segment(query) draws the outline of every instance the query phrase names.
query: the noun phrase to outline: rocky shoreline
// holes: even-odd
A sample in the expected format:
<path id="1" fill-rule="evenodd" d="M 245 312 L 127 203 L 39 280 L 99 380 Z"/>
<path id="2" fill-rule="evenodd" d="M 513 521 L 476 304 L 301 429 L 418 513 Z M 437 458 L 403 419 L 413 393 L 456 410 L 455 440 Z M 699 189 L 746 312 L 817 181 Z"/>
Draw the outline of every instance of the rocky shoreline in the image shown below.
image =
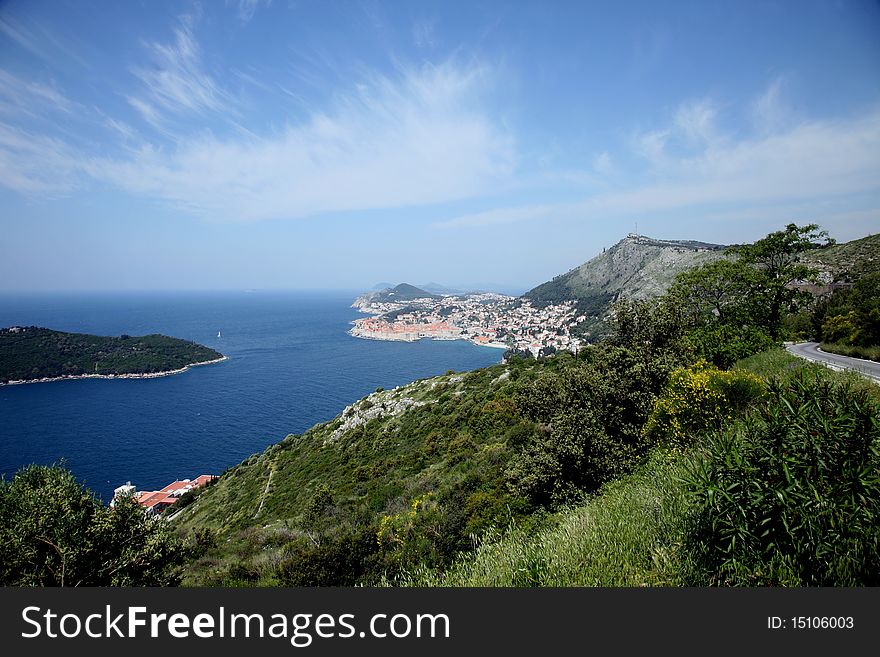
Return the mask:
<path id="1" fill-rule="evenodd" d="M 37 379 L 16 380 L 5 382 L 0 382 L 0 386 L 9 385 L 17 385 L 86 379 L 144 379 L 157 378 L 175 375 L 185 372 L 192 367 L 214 364 L 228 360 L 229 356 L 222 356 L 221 358 L 189 364 L 179 369 L 148 373 L 99 374 L 68 375 L 56 377 L 49 377 Z"/>

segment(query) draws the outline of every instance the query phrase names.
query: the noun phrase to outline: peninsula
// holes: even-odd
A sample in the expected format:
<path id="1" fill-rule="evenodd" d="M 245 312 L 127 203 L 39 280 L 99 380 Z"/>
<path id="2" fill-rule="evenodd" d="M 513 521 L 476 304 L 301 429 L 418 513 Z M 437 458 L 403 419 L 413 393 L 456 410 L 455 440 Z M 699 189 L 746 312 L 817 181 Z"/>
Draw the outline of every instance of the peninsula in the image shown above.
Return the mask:
<path id="1" fill-rule="evenodd" d="M 666 291 L 679 272 L 723 258 L 726 246 L 688 240 L 661 240 L 632 233 L 587 262 L 532 289 L 519 297 L 483 292 L 456 294 L 438 294 L 407 284 L 363 294 L 352 305 L 372 317 L 356 320 L 350 332 L 355 337 L 384 340 L 463 339 L 478 345 L 505 348 L 508 354 L 547 356 L 558 351 L 577 352 L 581 346 L 599 340 L 605 334 L 613 303 L 623 297 L 639 300 L 658 296 Z"/>
<path id="2" fill-rule="evenodd" d="M 110 337 L 64 332 L 34 326 L 24 327 L 0 328 L 0 385 L 50 381 L 80 378 L 150 378 L 179 373 L 191 366 L 208 364 L 225 360 L 223 354 L 193 342 L 157 334 L 135 337 L 126 335 Z"/>
<path id="3" fill-rule="evenodd" d="M 355 300 L 352 306 L 372 317 L 355 320 L 349 334 L 360 338 L 384 340 L 413 341 L 425 338 L 443 340 L 466 340 L 480 346 L 496 347 L 515 353 L 529 353 L 535 356 L 545 356 L 558 351 L 576 351 L 582 342 L 572 334 L 572 329 L 587 318 L 578 315 L 575 301 L 568 301 L 539 308 L 529 300 L 490 292 L 438 295 L 429 293 L 407 284 L 401 284 L 394 288 L 362 295 Z"/>

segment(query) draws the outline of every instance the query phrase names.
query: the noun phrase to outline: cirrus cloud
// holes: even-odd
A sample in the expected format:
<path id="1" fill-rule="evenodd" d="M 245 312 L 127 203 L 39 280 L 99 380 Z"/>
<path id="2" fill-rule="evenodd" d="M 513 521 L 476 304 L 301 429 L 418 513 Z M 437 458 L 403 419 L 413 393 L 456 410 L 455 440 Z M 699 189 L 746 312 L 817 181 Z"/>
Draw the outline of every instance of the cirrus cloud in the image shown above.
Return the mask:
<path id="1" fill-rule="evenodd" d="M 449 218 L 434 225 L 446 228 L 475 227 L 528 221 L 601 219 L 671 211 L 690 211 L 702 209 L 800 203 L 821 200 L 833 203 L 835 199 L 855 195 L 873 197 L 873 206 L 864 210 L 880 214 L 880 108 L 874 107 L 848 119 L 803 121 L 741 140 L 720 132 L 713 123 L 714 111 L 708 101 L 680 106 L 668 127 L 637 136 L 633 141 L 633 151 L 649 165 L 649 176 L 631 176 L 629 185 L 592 195 L 575 202 L 507 207 Z M 687 142 L 690 148 L 676 148 Z"/>
<path id="2" fill-rule="evenodd" d="M 93 157 L 84 166 L 89 175 L 139 195 L 165 200 L 192 212 L 225 220 L 249 220 L 302 217 L 320 213 L 409 206 L 443 202 L 480 194 L 510 174 L 516 162 L 513 139 L 492 120 L 481 101 L 483 87 L 488 83 L 488 71 L 480 67 L 464 67 L 450 63 L 401 70 L 398 79 L 375 75 L 355 86 L 354 92 L 337 99 L 333 107 L 264 137 L 251 134 L 222 138 L 210 134 L 177 141 L 176 146 L 163 148 L 146 142 L 123 158 Z"/>

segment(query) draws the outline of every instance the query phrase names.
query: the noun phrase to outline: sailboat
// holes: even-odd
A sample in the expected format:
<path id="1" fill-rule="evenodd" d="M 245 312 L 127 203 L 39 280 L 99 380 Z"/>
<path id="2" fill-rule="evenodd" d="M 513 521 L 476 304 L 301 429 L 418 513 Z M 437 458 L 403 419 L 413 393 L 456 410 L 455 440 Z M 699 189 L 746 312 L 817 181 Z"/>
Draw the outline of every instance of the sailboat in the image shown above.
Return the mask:
<path id="1" fill-rule="evenodd" d="M 221 338 L 221 331 L 218 330 L 217 339 Z"/>

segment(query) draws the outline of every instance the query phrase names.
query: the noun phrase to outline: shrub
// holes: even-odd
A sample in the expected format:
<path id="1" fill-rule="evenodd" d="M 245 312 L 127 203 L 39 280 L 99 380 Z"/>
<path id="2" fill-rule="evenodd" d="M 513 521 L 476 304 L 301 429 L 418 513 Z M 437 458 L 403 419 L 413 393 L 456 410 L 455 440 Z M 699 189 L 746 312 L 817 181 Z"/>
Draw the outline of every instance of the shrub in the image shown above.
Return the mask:
<path id="1" fill-rule="evenodd" d="M 168 523 L 163 518 L 148 518 L 131 497 L 120 498 L 113 507 L 107 507 L 91 492 L 79 484 L 71 472 L 62 466 L 43 466 L 31 465 L 19 471 L 11 481 L 0 480 L 0 585 L 27 586 L 142 586 L 173 585 L 179 582 L 179 568 L 189 556 L 183 543 L 174 536 Z"/>
<path id="2" fill-rule="evenodd" d="M 825 320 L 822 326 L 822 334 L 824 341 L 832 343 L 841 343 L 847 345 L 851 345 L 855 344 L 858 338 L 859 327 L 858 326 L 858 318 L 856 312 L 852 311 L 845 314 L 836 315 Z"/>
<path id="3" fill-rule="evenodd" d="M 862 392 L 853 390 L 849 385 L 800 378 L 787 385 L 771 384 L 765 404 L 745 422 L 713 439 L 705 458 L 697 462 L 686 478 L 697 502 L 699 523 L 688 543 L 704 573 L 699 579 L 720 585 L 853 586 L 880 584 L 880 409 Z"/>
<path id="4" fill-rule="evenodd" d="M 737 327 L 729 325 L 716 324 L 700 327 L 688 333 L 688 339 L 693 346 L 696 356 L 706 360 L 718 367 L 724 369 L 731 367 L 735 362 L 749 356 L 772 348 L 777 344 L 765 331 L 751 326 Z"/>
<path id="5" fill-rule="evenodd" d="M 689 368 L 676 370 L 671 376 L 669 383 L 655 404 L 644 430 L 646 435 L 658 441 L 666 441 L 674 446 L 684 446 L 694 442 L 695 438 L 704 433 L 721 428 L 725 422 L 730 422 L 744 411 L 746 407 L 764 392 L 764 383 L 762 378 L 752 373 L 740 370 L 723 371 L 709 365 L 703 360 Z"/>
<path id="6" fill-rule="evenodd" d="M 650 446 L 642 430 L 654 404 L 655 396 L 667 381 L 671 367 L 667 358 L 655 358 L 643 350 L 621 347 L 609 347 L 595 353 L 590 361 L 562 374 L 538 379 L 514 399 L 529 420 L 540 424 L 506 471 L 514 492 L 541 506 L 556 506 L 577 501 L 585 493 L 593 492 L 607 481 L 632 470 Z"/>
<path id="7" fill-rule="evenodd" d="M 283 548 L 281 560 L 275 571 L 275 577 L 283 586 L 352 586 L 363 576 L 370 556 L 375 550 L 375 538 L 367 528 L 341 528 L 337 533 L 324 537 L 316 544 L 303 539 L 290 542 Z"/>

